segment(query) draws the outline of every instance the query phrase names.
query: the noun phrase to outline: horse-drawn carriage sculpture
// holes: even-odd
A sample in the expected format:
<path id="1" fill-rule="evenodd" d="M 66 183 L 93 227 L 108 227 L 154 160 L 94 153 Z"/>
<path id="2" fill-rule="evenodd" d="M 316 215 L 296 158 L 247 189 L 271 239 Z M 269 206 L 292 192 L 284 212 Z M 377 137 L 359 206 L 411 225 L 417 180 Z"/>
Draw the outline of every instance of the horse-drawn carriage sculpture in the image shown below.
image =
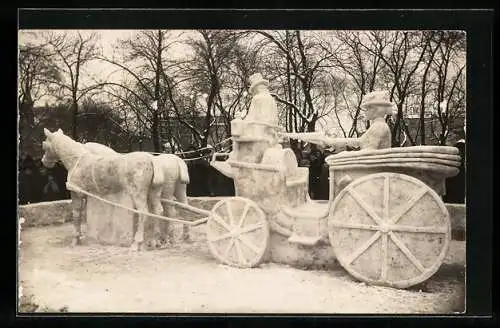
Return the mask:
<path id="1" fill-rule="evenodd" d="M 178 222 L 191 226 L 206 224 L 207 242 L 212 255 L 222 263 L 241 268 L 255 267 L 266 260 L 266 255 L 272 250 L 271 233 L 287 237 L 288 242 L 311 247 L 321 244 L 331 244 L 338 262 L 353 276 L 369 284 L 406 288 L 423 282 L 436 272 L 444 260 L 451 240 L 451 227 L 449 214 L 441 198 L 444 193 L 445 179 L 458 174 L 460 163 L 458 149 L 454 147 L 421 146 L 398 148 L 372 149 L 342 152 L 326 157 L 329 168 L 329 198 L 328 202 L 311 200 L 308 193 L 308 168 L 298 166 L 294 151 L 281 146 L 279 141 L 294 134 L 285 134 L 272 116 L 270 120 L 256 120 L 260 115 L 255 115 L 250 118 L 232 120 L 232 134 L 233 148 L 231 153 L 214 153 L 211 165 L 234 180 L 236 197 L 224 197 L 209 210 L 194 207 L 186 203 L 169 199 L 162 199 L 164 205 L 174 206 L 205 216 L 195 221 L 162 216 L 156 205 L 148 214 L 143 205 L 136 200 L 142 207 L 129 210 L 138 214 L 142 220 L 147 216 L 162 220 Z M 67 167 L 70 172 L 86 153 L 76 153 L 75 149 L 82 148 L 60 133 L 51 134 L 47 131 L 47 137 L 52 139 L 53 145 L 46 144 L 46 149 L 71 164 Z M 140 181 L 161 180 L 161 167 L 146 156 L 128 155 L 137 158 L 137 168 L 148 168 L 148 177 L 140 176 Z M 117 157 L 108 161 L 132 177 L 136 176 L 134 167 L 121 165 L 122 159 Z M 270 95 L 264 95 L 257 104 L 275 112 L 275 105 L 269 103 Z M 90 165 L 88 169 L 92 178 L 88 183 L 90 187 L 99 189 L 94 174 L 95 168 Z M 94 195 L 74 185 L 68 185 L 74 190 L 93 197 Z M 57 153 L 56 149 L 68 148 L 63 155 Z M 133 188 L 122 179 L 123 188 Z M 103 172 L 111 172 L 108 167 L 102 166 Z M 221 156 L 229 157 L 224 161 L 217 160 Z M 263 84 L 261 78 L 252 85 Z M 67 140 L 58 142 L 55 138 Z M 96 157 L 101 163 L 106 161 Z M 148 185 L 141 186 L 145 191 Z M 131 189 L 138 196 L 138 191 Z"/>
<path id="2" fill-rule="evenodd" d="M 365 151 L 343 152 L 327 157 L 326 161 L 329 166 L 330 194 L 328 202 L 310 200 L 308 193 L 308 168 L 298 167 L 294 153 L 289 149 L 278 147 L 265 148 L 260 154 L 254 144 L 263 142 L 260 137 L 236 137 L 234 139 L 236 150 L 234 158 L 228 161 L 233 171 L 236 197 L 224 199 L 217 203 L 210 214 L 207 227 L 208 242 L 213 255 L 224 263 L 239 267 L 255 266 L 265 259 L 265 254 L 270 246 L 270 233 L 277 233 L 287 237 L 289 242 L 310 246 L 330 242 L 339 263 L 353 276 L 367 283 L 404 288 L 423 282 L 436 272 L 446 256 L 451 236 L 451 225 L 448 212 L 440 197 L 445 192 L 444 187 L 445 178 L 458 174 L 460 159 L 456 147 L 419 146 Z M 246 122 L 243 129 L 252 129 L 259 122 Z"/>

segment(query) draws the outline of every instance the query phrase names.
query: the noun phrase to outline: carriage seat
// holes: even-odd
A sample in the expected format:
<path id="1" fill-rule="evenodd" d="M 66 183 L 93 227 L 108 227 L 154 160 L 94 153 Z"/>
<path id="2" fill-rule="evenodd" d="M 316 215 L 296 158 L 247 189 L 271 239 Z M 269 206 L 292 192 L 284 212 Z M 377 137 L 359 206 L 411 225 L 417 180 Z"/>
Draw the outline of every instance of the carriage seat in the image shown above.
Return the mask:
<path id="1" fill-rule="evenodd" d="M 335 195 L 346 186 L 349 182 L 368 174 L 386 172 L 397 173 L 409 175 L 421 180 L 432 188 L 440 195 L 445 195 L 445 179 L 457 175 L 461 164 L 461 158 L 459 154 L 459 150 L 455 147 L 445 146 L 413 146 L 409 147 L 402 147 L 372 150 L 346 151 L 336 154 L 328 156 L 325 160 L 329 166 L 330 174 L 330 179 L 334 180 Z"/>
<path id="2" fill-rule="evenodd" d="M 283 173 L 286 187 L 289 188 L 304 187 L 308 188 L 309 170 L 307 167 L 298 167 L 296 157 L 293 151 L 288 148 L 284 149 L 279 146 L 278 147 L 272 148 L 267 149 L 263 155 L 262 164 L 268 164 L 277 165 Z"/>
<path id="3" fill-rule="evenodd" d="M 418 169 L 439 172 L 445 177 L 454 176 L 461 164 L 461 160 L 458 148 L 446 146 L 414 146 L 410 147 L 402 147 L 372 150 L 346 151 L 336 154 L 328 156 L 325 160 L 328 165 L 335 168 L 356 167 L 371 167 L 369 166 L 384 168 L 399 168 Z"/>

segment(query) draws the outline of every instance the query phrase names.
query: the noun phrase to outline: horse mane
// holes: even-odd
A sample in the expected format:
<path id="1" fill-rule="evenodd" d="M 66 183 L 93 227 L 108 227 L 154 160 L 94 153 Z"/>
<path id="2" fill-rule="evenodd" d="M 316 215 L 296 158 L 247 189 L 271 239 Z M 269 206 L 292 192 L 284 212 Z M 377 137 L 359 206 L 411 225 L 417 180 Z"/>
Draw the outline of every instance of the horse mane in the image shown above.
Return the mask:
<path id="1" fill-rule="evenodd" d="M 60 131 L 56 131 L 52 133 L 50 140 L 50 142 L 54 145 L 51 147 L 55 147 L 54 146 L 59 149 L 70 149 L 68 146 L 71 144 L 75 144 L 79 145 L 82 152 L 82 154 L 89 151 L 84 147 L 84 145 L 83 144 L 79 142 L 74 140 Z"/>

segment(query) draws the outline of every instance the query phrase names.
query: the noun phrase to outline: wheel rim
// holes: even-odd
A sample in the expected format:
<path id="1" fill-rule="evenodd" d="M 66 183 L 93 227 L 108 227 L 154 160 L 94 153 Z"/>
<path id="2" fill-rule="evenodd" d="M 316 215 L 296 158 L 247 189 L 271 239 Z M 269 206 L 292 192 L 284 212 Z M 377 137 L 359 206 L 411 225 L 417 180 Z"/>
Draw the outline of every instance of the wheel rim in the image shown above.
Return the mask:
<path id="1" fill-rule="evenodd" d="M 213 207 L 207 225 L 207 239 L 210 250 L 213 256 L 223 263 L 229 265 L 244 268 L 253 267 L 261 263 L 267 249 L 269 242 L 269 228 L 265 214 L 256 203 L 248 199 L 240 197 L 232 197 L 220 201 Z"/>
<path id="2" fill-rule="evenodd" d="M 438 270 L 446 255 L 451 237 L 451 226 L 447 210 L 437 193 L 419 180 L 409 176 L 393 173 L 383 173 L 366 176 L 356 180 L 341 191 L 333 203 L 329 220 L 329 238 L 339 262 L 354 277 L 371 284 L 405 288 L 425 281 Z"/>

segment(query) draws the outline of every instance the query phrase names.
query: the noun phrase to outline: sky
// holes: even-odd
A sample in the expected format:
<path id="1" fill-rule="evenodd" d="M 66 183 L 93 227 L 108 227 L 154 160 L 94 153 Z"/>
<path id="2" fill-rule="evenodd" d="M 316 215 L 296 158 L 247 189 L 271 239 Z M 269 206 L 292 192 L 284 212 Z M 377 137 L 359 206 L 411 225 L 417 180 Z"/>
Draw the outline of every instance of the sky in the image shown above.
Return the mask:
<path id="1" fill-rule="evenodd" d="M 131 37 L 140 30 L 77 30 L 85 37 L 96 31 L 99 37 L 98 45 L 102 50 L 102 56 L 110 58 L 113 54 L 115 52 L 114 47 L 118 44 L 119 40 L 127 39 Z M 94 60 L 91 65 L 87 65 L 85 69 L 90 75 L 94 75 L 100 77 L 105 77 L 112 80 L 121 79 L 121 76 L 111 73 L 117 71 L 117 67 L 109 63 L 98 60 Z M 187 47 L 178 44 L 174 44 L 170 53 L 169 54 L 172 59 L 180 58 L 184 57 L 188 54 Z M 32 38 L 29 32 L 39 32 L 43 30 L 31 30 L 27 33 L 21 29 L 19 32 L 19 43 L 32 42 L 36 44 L 38 40 Z M 174 37 L 186 37 L 194 35 L 193 30 L 177 30 L 172 32 Z M 55 33 L 76 33 L 76 30 L 50 30 Z"/>
<path id="2" fill-rule="evenodd" d="M 97 32 L 99 39 L 98 43 L 102 51 L 102 55 L 109 58 L 113 57 L 114 49 L 119 40 L 130 38 L 140 30 L 78 30 L 84 36 L 91 34 L 89 33 Z M 86 66 L 85 70 L 88 75 L 95 76 L 100 80 L 104 79 L 109 82 L 119 82 L 124 76 L 117 67 L 109 63 L 95 59 L 91 64 Z M 184 58 L 189 55 L 189 47 L 178 43 L 173 45 L 169 54 L 170 58 L 175 59 Z M 193 30 L 176 30 L 172 32 L 173 36 L 182 39 L 189 37 L 194 37 L 198 34 Z M 19 43 L 25 43 L 27 40 L 35 43 L 39 40 L 34 39 L 28 34 L 21 30 L 19 33 Z M 63 32 L 75 33 L 76 30 L 52 30 L 56 33 L 65 33 Z M 333 118 L 327 119 L 323 122 L 328 126 L 333 124 L 325 121 L 333 122 L 337 120 Z M 350 119 L 346 117 L 344 125 L 349 126 Z M 86 84 L 86 82 L 83 78 L 81 83 Z M 322 32 L 324 33 L 328 31 L 316 31 L 316 33 Z M 42 99 L 41 102 L 42 103 L 49 99 Z"/>
<path id="3" fill-rule="evenodd" d="M 140 30 L 78 30 L 83 36 L 87 36 L 96 31 L 99 37 L 98 43 L 102 50 L 102 55 L 109 58 L 113 57 L 114 48 L 120 40 L 128 39 Z M 92 64 L 85 67 L 85 71 L 90 76 L 95 76 L 100 79 L 104 79 L 109 82 L 119 82 L 124 77 L 120 70 L 115 66 L 109 63 L 103 61 L 95 60 Z M 332 113 L 330 117 L 325 117 L 318 121 L 317 130 L 337 130 L 337 120 Z M 186 57 L 189 53 L 189 48 L 179 43 L 173 45 L 169 54 L 172 59 Z M 195 37 L 197 33 L 193 30 L 174 30 L 172 36 L 182 38 Z M 21 30 L 19 33 L 19 44 L 28 41 L 35 43 L 39 40 L 31 38 L 30 35 Z M 346 114 L 338 113 L 344 127 L 349 128 L 352 121 Z M 59 33 L 76 33 L 76 30 L 52 30 L 52 32 Z M 46 102 L 51 103 L 51 99 L 43 98 L 38 103 L 42 104 Z M 36 30 L 30 30 L 30 32 L 39 32 Z M 86 84 L 85 78 L 81 83 Z"/>

